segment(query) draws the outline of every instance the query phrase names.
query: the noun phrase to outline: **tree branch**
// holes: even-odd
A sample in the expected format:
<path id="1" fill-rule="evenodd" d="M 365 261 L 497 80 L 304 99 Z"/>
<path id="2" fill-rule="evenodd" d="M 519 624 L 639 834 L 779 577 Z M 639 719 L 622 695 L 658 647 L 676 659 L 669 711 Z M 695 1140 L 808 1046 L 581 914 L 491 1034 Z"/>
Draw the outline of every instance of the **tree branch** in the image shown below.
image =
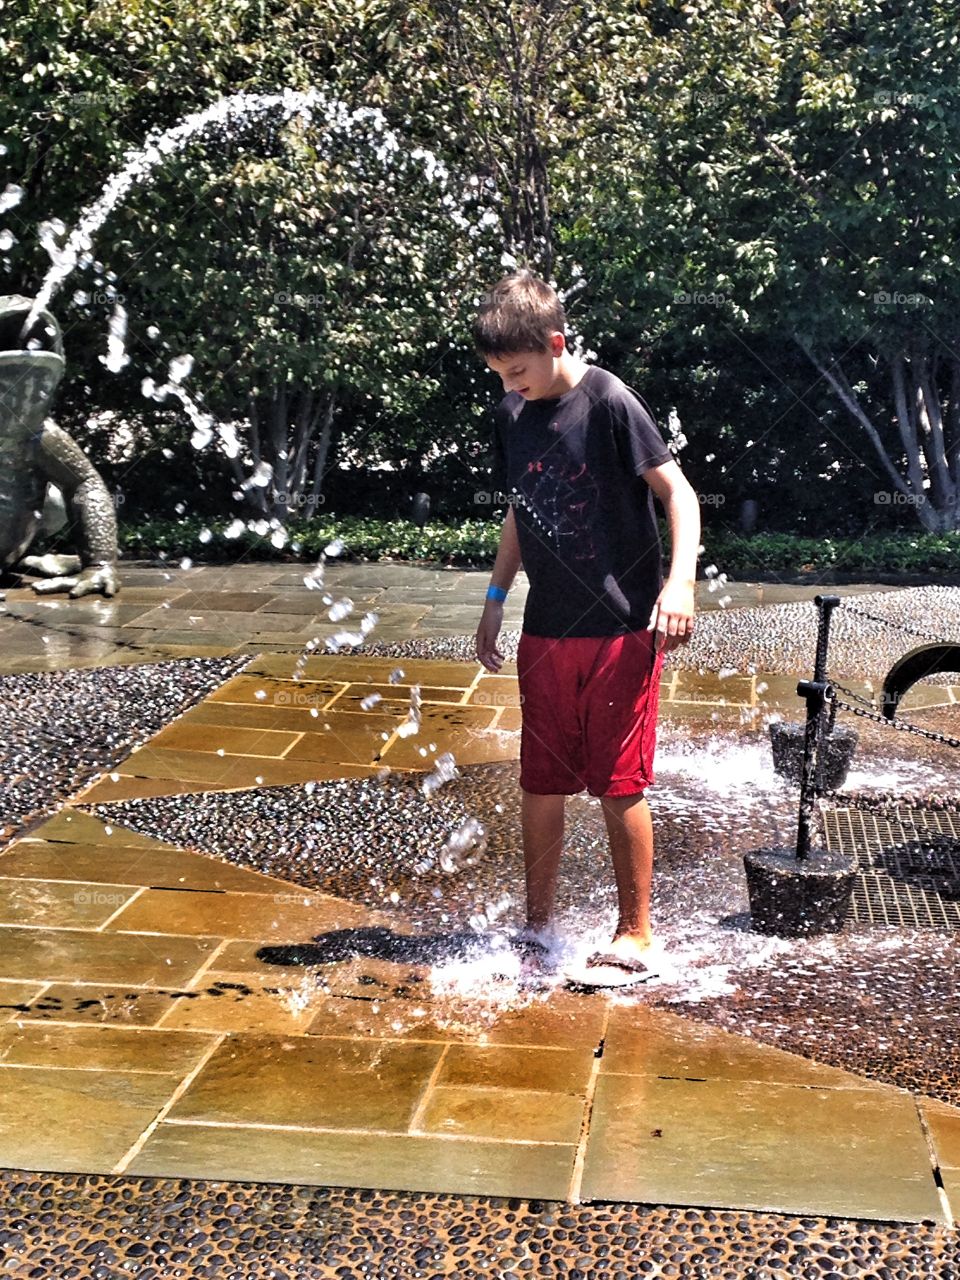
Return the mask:
<path id="1" fill-rule="evenodd" d="M 861 425 L 873 445 L 880 462 L 896 490 L 908 497 L 912 492 L 893 464 L 882 442 L 879 432 L 864 411 L 838 363 L 834 361 L 830 363 L 836 370 L 825 364 L 816 356 L 815 352 L 801 341 L 796 339 L 800 347 L 833 389 L 847 409 Z"/>

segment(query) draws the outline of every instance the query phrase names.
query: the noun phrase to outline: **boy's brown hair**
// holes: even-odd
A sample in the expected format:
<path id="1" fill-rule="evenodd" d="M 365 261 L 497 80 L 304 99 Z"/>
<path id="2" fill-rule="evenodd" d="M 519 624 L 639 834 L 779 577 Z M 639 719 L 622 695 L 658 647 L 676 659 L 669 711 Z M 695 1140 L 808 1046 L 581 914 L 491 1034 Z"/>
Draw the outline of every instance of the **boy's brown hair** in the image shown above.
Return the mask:
<path id="1" fill-rule="evenodd" d="M 566 319 L 564 309 L 555 291 L 543 280 L 527 269 L 521 269 L 503 278 L 483 296 L 473 322 L 473 338 L 478 351 L 485 356 L 503 357 L 526 351 L 546 352 L 549 348 L 549 335 L 555 331 L 565 334 Z"/>

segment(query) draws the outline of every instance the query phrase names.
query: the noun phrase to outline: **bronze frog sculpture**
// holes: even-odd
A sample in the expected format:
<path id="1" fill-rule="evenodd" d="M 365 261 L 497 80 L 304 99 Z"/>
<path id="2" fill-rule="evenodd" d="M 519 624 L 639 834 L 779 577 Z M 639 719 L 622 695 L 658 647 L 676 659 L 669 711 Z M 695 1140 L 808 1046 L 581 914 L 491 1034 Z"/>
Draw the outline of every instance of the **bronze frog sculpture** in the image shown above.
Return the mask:
<path id="1" fill-rule="evenodd" d="M 112 596 L 118 591 L 116 514 L 112 498 L 102 478 L 76 442 L 47 416 L 65 367 L 61 329 L 50 311 L 41 311 L 25 334 L 23 330 L 33 303 L 27 296 L 0 296 L 0 570 L 41 574 L 48 580 L 33 584 L 36 592 L 68 591 L 72 598 L 94 593 Z M 78 555 L 25 556 L 39 531 L 54 532 L 69 520 L 78 529 Z"/>

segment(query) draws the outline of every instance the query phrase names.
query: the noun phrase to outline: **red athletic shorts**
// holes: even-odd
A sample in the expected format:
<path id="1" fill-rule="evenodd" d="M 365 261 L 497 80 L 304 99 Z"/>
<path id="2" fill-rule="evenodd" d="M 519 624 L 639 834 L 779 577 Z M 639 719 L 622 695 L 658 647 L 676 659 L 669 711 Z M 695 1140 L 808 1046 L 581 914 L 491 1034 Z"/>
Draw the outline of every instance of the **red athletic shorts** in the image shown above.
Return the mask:
<path id="1" fill-rule="evenodd" d="M 547 638 L 521 633 L 517 658 L 522 714 L 520 787 L 536 794 L 576 794 L 585 788 L 594 796 L 625 796 L 643 791 L 654 779 L 653 769 L 662 653 L 654 653 L 654 632 L 644 630 L 614 636 Z"/>

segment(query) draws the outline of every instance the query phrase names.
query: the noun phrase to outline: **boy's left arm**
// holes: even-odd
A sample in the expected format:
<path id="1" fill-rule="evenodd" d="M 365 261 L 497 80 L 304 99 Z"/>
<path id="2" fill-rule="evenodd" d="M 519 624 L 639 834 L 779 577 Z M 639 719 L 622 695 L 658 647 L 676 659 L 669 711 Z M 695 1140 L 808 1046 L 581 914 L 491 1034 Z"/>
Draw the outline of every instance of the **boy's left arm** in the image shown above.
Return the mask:
<path id="1" fill-rule="evenodd" d="M 648 622 L 648 629 L 656 629 L 656 649 L 668 652 L 689 641 L 694 630 L 696 564 L 700 540 L 700 504 L 695 492 L 675 461 L 671 461 L 643 472 L 643 478 L 661 502 L 667 515 L 671 538 L 671 562 L 669 571 Z"/>

